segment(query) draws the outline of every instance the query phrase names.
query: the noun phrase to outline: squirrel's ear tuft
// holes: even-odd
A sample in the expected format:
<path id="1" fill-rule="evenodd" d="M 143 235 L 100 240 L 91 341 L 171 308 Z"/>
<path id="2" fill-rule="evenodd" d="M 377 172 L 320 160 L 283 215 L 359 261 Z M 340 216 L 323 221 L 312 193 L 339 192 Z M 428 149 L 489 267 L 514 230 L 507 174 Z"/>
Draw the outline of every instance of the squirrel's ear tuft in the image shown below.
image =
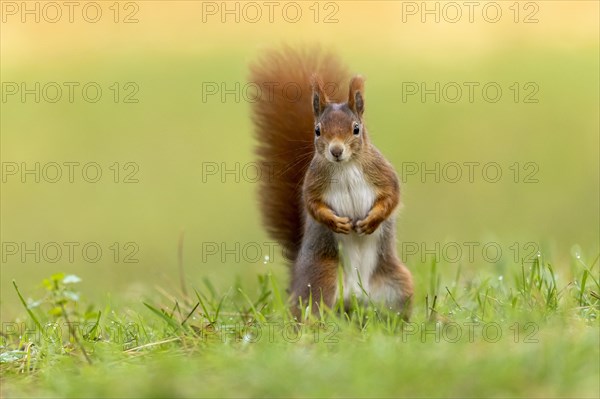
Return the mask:
<path id="1" fill-rule="evenodd" d="M 358 75 L 351 79 L 349 87 L 349 93 L 348 104 L 349 108 L 353 111 L 361 118 L 364 111 L 364 78 Z"/>
<path id="2" fill-rule="evenodd" d="M 323 112 L 328 102 L 327 96 L 323 88 L 323 83 L 319 77 L 315 74 L 311 77 L 312 95 L 312 104 L 315 118 L 318 118 Z"/>

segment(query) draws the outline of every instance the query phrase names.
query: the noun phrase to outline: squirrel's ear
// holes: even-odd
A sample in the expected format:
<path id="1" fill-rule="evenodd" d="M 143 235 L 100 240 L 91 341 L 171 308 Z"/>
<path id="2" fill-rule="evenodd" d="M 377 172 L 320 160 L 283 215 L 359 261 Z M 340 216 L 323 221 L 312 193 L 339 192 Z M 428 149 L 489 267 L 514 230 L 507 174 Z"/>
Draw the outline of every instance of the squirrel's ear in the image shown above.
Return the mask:
<path id="1" fill-rule="evenodd" d="M 348 104 L 349 108 L 353 111 L 361 118 L 364 111 L 364 81 L 363 77 L 357 75 L 351 79 L 349 87 L 349 93 Z"/>
<path id="2" fill-rule="evenodd" d="M 317 118 L 321 115 L 325 108 L 328 102 L 327 96 L 323 88 L 323 84 L 320 78 L 316 74 L 311 77 L 312 93 L 312 104 L 315 118 Z"/>

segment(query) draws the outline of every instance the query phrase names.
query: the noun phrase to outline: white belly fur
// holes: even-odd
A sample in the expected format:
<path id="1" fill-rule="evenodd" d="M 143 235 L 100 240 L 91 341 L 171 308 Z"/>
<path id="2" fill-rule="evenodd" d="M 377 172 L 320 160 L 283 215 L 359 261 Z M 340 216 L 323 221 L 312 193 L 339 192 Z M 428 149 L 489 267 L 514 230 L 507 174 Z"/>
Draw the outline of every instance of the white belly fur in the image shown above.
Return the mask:
<path id="1" fill-rule="evenodd" d="M 341 245 L 341 257 L 344 267 L 343 290 L 345 300 L 354 293 L 358 297 L 364 296 L 363 290 L 370 294 L 369 281 L 377 265 L 379 242 L 381 238 L 381 227 L 370 235 L 359 236 L 354 230 L 349 234 L 334 234 Z M 376 196 L 374 188 L 365 180 L 360 165 L 352 162 L 336 165 L 336 171 L 332 177 L 332 181 L 324 197 L 326 203 L 340 216 L 350 217 L 355 222 L 362 219 L 367 215 L 375 200 Z M 339 286 L 336 290 L 336 299 L 339 295 Z"/>

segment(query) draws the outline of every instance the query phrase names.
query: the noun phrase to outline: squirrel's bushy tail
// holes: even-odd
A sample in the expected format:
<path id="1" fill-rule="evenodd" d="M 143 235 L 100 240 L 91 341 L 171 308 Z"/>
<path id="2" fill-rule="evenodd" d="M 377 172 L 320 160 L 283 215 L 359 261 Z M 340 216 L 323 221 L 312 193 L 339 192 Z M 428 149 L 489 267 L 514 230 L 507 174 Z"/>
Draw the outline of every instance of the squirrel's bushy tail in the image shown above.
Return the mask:
<path id="1" fill-rule="evenodd" d="M 254 133 L 257 144 L 256 151 L 261 169 L 261 177 L 259 187 L 259 198 L 263 222 L 270 236 L 283 246 L 287 258 L 295 259 L 301 244 L 304 220 L 304 207 L 301 200 L 301 193 L 304 176 L 314 154 L 314 120 L 311 99 L 312 95 L 311 78 L 315 74 L 322 80 L 330 101 L 343 102 L 348 93 L 344 82 L 348 82 L 348 73 L 336 56 L 317 48 L 297 50 L 287 47 L 277 50 L 272 50 L 265 53 L 250 68 L 250 82 L 257 84 L 260 89 L 258 98 L 252 104 L 252 117 L 254 125 Z"/>

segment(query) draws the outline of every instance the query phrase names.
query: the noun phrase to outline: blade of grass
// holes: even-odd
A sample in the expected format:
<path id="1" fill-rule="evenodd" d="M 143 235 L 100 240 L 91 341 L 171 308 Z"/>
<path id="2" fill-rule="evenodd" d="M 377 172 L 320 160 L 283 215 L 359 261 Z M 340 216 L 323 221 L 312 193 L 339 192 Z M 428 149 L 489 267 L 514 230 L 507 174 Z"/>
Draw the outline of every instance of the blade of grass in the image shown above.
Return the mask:
<path id="1" fill-rule="evenodd" d="M 238 291 L 246 300 L 250 306 L 256 320 L 258 320 L 263 323 L 266 322 L 266 318 L 261 313 L 257 311 L 254 305 L 250 299 L 242 289 L 238 287 Z"/>
<path id="2" fill-rule="evenodd" d="M 462 308 L 458 303 L 447 286 L 445 288 L 453 302 L 455 303 L 459 310 L 462 310 Z"/>
<path id="3" fill-rule="evenodd" d="M 273 273 L 269 273 L 268 276 L 271 287 L 271 289 L 273 293 L 273 300 L 272 302 L 275 307 L 275 311 L 279 313 L 284 313 L 285 311 L 285 303 L 284 303 L 280 293 L 279 287 L 277 283 L 272 274 Z"/>
<path id="4" fill-rule="evenodd" d="M 17 285 L 15 280 L 12 281 L 12 282 L 16 292 L 21 302 L 25 308 L 30 317 L 41 332 L 43 333 L 43 329 L 40 322 L 28 306 L 26 302 L 20 292 Z"/>
<path id="5" fill-rule="evenodd" d="M 89 336 L 87 337 L 93 337 L 94 332 L 96 331 L 99 325 L 100 320 L 102 312 L 100 311 L 98 311 L 98 316 L 95 323 L 91 329 L 89 331 L 87 335 Z"/>
<path id="6" fill-rule="evenodd" d="M 584 306 L 584 300 L 585 288 L 587 281 L 588 274 L 589 274 L 587 270 L 584 270 L 581 282 L 580 289 L 579 302 L 580 306 Z"/>
<path id="7" fill-rule="evenodd" d="M 143 303 L 147 308 L 164 321 L 171 327 L 176 331 L 180 331 L 182 327 L 182 326 L 170 317 L 168 316 L 163 312 L 157 309 L 151 305 L 147 303 L 143 302 Z"/>
<path id="8" fill-rule="evenodd" d="M 338 310 L 341 312 L 344 312 L 344 296 L 343 275 L 343 269 L 341 265 L 339 265 L 338 268 L 338 293 L 339 293 L 337 303 Z"/>
<path id="9" fill-rule="evenodd" d="M 200 305 L 199 301 L 188 314 L 185 318 L 181 323 L 182 327 L 192 315 L 198 307 Z"/>
<path id="10" fill-rule="evenodd" d="M 207 308 L 206 307 L 200 293 L 195 289 L 194 290 L 195 294 L 199 301 L 200 305 L 201 306 L 205 316 L 212 325 L 216 320 L 214 320 L 211 318 Z"/>

